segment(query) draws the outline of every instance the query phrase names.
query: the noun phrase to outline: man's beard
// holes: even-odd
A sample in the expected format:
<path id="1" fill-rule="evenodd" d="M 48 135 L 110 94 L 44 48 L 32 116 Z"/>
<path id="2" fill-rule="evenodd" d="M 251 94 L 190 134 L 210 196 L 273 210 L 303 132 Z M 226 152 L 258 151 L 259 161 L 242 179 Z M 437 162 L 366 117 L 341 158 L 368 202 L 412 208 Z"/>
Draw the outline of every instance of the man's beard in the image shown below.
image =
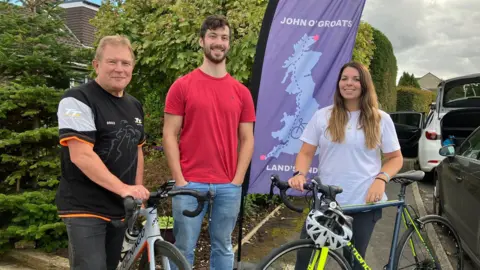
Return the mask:
<path id="1" fill-rule="evenodd" d="M 219 64 L 224 61 L 224 59 L 226 58 L 228 51 L 225 49 L 223 52 L 223 56 L 220 58 L 215 58 L 217 57 L 213 56 L 212 51 L 217 48 L 218 49 L 223 50 L 224 48 L 220 46 L 215 46 L 217 47 L 210 47 L 210 49 L 205 48 L 205 47 L 203 48 L 204 54 L 208 60 L 209 59 L 212 63 L 217 64 Z"/>

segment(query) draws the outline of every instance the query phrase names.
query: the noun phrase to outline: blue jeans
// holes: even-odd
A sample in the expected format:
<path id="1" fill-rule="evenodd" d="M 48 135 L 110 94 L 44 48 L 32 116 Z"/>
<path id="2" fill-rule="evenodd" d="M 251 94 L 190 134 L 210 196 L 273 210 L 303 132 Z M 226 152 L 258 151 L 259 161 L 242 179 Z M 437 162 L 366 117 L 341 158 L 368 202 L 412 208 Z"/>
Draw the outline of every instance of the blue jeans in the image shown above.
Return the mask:
<path id="1" fill-rule="evenodd" d="M 193 182 L 189 182 L 186 186 L 178 187 L 174 187 L 174 189 L 180 189 L 185 188 L 197 190 L 201 192 L 207 192 L 209 189 L 213 194 L 213 202 L 211 207 L 207 201 L 203 210 L 198 216 L 192 218 L 183 215 L 183 210 L 194 210 L 197 206 L 197 202 L 194 197 L 186 195 L 180 195 L 172 198 L 172 209 L 174 221 L 174 226 L 173 230 L 175 238 L 175 245 L 184 255 L 192 266 L 194 262 L 194 254 L 201 227 L 205 214 L 209 210 L 209 235 L 211 240 L 210 269 L 222 270 L 233 269 L 234 257 L 232 249 L 231 238 L 236 222 L 240 207 L 241 201 L 242 187 L 234 184 L 206 184 Z M 173 266 L 171 270 L 177 270 Z"/>

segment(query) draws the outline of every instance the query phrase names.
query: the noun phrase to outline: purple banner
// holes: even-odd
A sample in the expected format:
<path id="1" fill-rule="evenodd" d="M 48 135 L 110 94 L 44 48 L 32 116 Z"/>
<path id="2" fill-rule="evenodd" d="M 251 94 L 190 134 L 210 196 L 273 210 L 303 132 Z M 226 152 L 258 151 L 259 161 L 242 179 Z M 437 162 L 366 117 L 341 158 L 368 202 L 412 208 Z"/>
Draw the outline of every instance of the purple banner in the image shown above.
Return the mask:
<path id="1" fill-rule="evenodd" d="M 288 180 L 294 171 L 295 158 L 300 149 L 302 143 L 299 139 L 308 122 L 316 111 L 323 107 L 332 104 L 338 73 L 342 65 L 350 61 L 365 0 L 280 0 L 276 7 L 265 48 L 258 89 L 256 105 L 257 120 L 255 126 L 255 148 L 251 164 L 248 193 L 266 194 L 270 192 L 270 176 L 277 173 L 283 181 Z M 318 157 L 316 154 L 310 169 L 310 176 L 317 175 Z"/>

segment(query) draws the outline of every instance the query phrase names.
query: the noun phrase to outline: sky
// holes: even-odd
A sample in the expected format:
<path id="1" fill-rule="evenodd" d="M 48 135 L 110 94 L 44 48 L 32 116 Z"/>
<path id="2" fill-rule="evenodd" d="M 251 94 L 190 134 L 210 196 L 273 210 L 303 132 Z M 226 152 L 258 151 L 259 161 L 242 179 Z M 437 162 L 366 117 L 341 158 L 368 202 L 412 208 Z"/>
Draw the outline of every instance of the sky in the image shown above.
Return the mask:
<path id="1" fill-rule="evenodd" d="M 457 76 L 480 72 L 480 0 L 366 0 L 365 7 L 361 18 L 384 33 L 392 43 L 397 61 L 398 71 L 397 81 L 403 72 L 413 73 L 418 78 L 429 72 L 442 79 L 446 79 Z M 99 4 L 102 0 L 89 0 Z"/>
<path id="2" fill-rule="evenodd" d="M 361 19 L 364 20 L 385 34 L 392 44 L 397 61 L 398 71 L 398 79 L 403 72 L 414 73 L 415 77 L 420 77 L 429 72 L 442 79 L 447 79 L 452 77 L 474 73 L 480 73 L 480 0 L 367 0 Z"/>

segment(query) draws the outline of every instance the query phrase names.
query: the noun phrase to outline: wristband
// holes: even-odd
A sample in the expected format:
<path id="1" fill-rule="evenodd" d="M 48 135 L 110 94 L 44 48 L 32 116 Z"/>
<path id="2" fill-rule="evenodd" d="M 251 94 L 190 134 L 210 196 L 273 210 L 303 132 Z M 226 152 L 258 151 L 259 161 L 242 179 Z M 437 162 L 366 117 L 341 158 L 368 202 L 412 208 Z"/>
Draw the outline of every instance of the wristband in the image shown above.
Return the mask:
<path id="1" fill-rule="evenodd" d="M 295 171 L 293 174 L 293 176 L 301 175 L 306 176 L 300 171 Z"/>
<path id="2" fill-rule="evenodd" d="M 387 178 L 387 180 L 385 181 L 389 182 L 390 180 L 390 176 L 385 172 L 379 172 L 377 175 L 377 176 L 381 174 L 385 175 Z"/>
<path id="3" fill-rule="evenodd" d="M 381 180 L 381 181 L 385 182 L 386 185 L 387 183 L 387 181 L 386 180 L 382 178 L 376 177 L 375 179 Z"/>

